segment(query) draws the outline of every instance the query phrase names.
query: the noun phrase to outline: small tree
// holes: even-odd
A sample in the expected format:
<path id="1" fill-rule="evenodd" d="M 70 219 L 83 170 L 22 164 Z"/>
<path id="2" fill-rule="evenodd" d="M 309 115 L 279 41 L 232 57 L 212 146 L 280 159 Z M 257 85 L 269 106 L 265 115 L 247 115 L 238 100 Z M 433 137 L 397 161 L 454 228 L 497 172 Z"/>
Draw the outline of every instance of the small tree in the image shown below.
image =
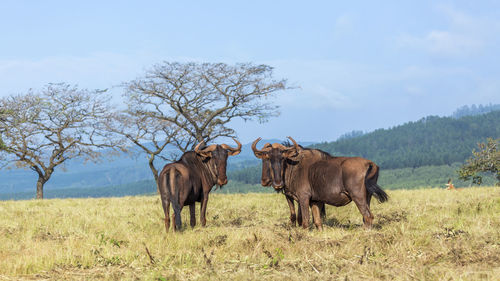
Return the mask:
<path id="1" fill-rule="evenodd" d="M 26 94 L 21 94 L 0 99 L 0 108 L 5 109 L 0 118 L 0 128 L 2 132 L 5 148 L 0 155 L 5 167 L 23 167 L 30 168 L 38 174 L 38 178 L 36 186 L 36 199 L 43 199 L 43 186 L 51 177 L 56 167 L 64 164 L 65 160 L 82 157 L 86 160 L 97 161 L 103 154 L 103 148 L 117 148 L 118 142 L 112 139 L 110 133 L 104 130 L 104 120 L 109 119 L 111 109 L 108 103 L 109 99 L 104 95 L 104 91 L 94 90 L 96 91 L 83 90 L 67 84 L 49 84 L 37 93 L 31 90 Z"/>
<path id="2" fill-rule="evenodd" d="M 119 118 L 122 122 L 122 129 L 120 133 L 149 154 L 150 168 L 157 179 L 157 171 L 153 167 L 154 155 L 159 155 L 167 143 L 171 144 L 182 152 L 193 149 L 196 144 L 202 141 L 208 142 L 220 137 L 232 137 L 235 133 L 228 123 L 235 119 L 266 121 L 271 117 L 279 114 L 277 106 L 271 104 L 267 99 L 280 90 L 286 89 L 286 80 L 273 80 L 272 75 L 272 67 L 265 65 L 241 64 L 231 65 L 220 63 L 176 63 L 164 62 L 152 67 L 144 76 L 124 84 L 124 95 L 128 106 L 125 112 L 126 118 Z M 154 138 L 161 141 L 161 145 L 154 144 L 154 154 L 140 143 L 151 142 Z M 154 125 L 148 126 L 137 126 L 144 119 Z M 176 155 L 162 156 L 168 160 L 174 160 Z M 134 124 L 130 126 L 125 123 Z"/>
<path id="3" fill-rule="evenodd" d="M 459 178 L 466 181 L 472 178 L 473 183 L 481 185 L 482 181 L 482 177 L 477 173 L 484 172 L 490 172 L 496 175 L 497 185 L 500 185 L 500 150 L 498 150 L 500 139 L 496 139 L 488 138 L 486 143 L 478 143 L 479 151 L 473 150 L 471 158 L 467 160 L 465 164 L 458 170 Z"/>

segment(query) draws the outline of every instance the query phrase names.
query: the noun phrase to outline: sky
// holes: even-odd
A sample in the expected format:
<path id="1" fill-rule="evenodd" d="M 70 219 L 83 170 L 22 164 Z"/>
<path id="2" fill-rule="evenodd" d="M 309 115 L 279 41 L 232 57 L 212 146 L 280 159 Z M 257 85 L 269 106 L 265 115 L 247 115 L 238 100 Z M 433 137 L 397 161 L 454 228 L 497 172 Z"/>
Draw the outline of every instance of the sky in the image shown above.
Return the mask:
<path id="1" fill-rule="evenodd" d="M 242 61 L 273 66 L 275 79 L 285 78 L 295 89 L 280 93 L 275 101 L 280 107 L 281 115 L 265 123 L 236 121 L 231 124 L 242 142 L 249 142 L 258 137 L 283 139 L 289 135 L 300 141 L 331 141 L 343 134 L 354 130 L 371 131 L 394 126 L 430 115 L 447 116 L 463 105 L 500 103 L 500 1 L 492 1 L 272 1 L 47 1 L 0 1 L 0 96 L 22 93 L 31 88 L 38 89 L 49 83 L 66 82 L 90 89 L 111 89 L 111 93 L 119 97 L 121 89 L 117 85 L 140 76 L 153 65 L 162 61 L 237 63 Z"/>

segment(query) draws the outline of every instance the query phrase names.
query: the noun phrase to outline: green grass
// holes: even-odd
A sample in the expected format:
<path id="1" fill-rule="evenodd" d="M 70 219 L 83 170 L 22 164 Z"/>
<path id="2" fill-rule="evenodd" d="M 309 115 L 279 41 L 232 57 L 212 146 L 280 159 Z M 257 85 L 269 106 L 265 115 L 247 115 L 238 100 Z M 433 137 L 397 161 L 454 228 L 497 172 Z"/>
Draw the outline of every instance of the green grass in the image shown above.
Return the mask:
<path id="1" fill-rule="evenodd" d="M 289 226 L 287 205 L 284 196 L 279 194 L 212 194 L 208 204 L 207 227 L 188 228 L 188 207 L 183 212 L 184 232 L 166 234 L 163 224 L 163 215 L 159 196 L 149 196 L 91 199 L 59 199 L 0 202 L 0 280 L 38 279 L 69 280 L 280 280 L 498 280 L 500 273 L 500 189 L 483 187 L 449 191 L 438 189 L 402 190 L 388 191 L 391 199 L 385 204 L 372 203 L 372 210 L 375 216 L 375 228 L 368 230 L 362 227 L 362 218 L 354 204 L 339 208 L 328 206 L 324 231 L 308 230 Z"/>

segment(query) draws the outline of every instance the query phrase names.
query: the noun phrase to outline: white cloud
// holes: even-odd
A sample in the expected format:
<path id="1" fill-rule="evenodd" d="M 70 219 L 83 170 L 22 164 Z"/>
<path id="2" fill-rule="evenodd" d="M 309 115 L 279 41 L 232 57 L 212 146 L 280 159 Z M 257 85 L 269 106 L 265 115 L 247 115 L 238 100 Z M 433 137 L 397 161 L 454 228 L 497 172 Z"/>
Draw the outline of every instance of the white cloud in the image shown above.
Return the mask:
<path id="1" fill-rule="evenodd" d="M 484 44 L 483 40 L 474 35 L 448 31 L 432 30 L 422 37 L 408 35 L 404 35 L 399 38 L 399 45 L 403 47 L 418 49 L 422 49 L 434 55 L 453 56 L 459 56 L 472 54 L 480 51 Z"/>
<path id="2" fill-rule="evenodd" d="M 456 9 L 452 6 L 448 5 L 439 5 L 435 8 L 446 17 L 450 21 L 452 29 L 453 28 L 464 30 L 471 32 L 477 31 L 483 27 L 487 24 L 492 23 L 489 20 L 477 17 L 474 17 Z"/>
<path id="3" fill-rule="evenodd" d="M 154 64 L 163 60 L 188 61 L 200 61 L 200 59 L 182 57 L 173 59 L 168 57 L 163 57 L 158 53 L 141 51 L 131 54 L 109 53 L 103 52 L 95 53 L 84 56 L 56 56 L 30 60 L 26 59 L 16 60 L 0 60 L 0 96 L 22 92 L 30 88 L 40 88 L 48 83 L 67 82 L 67 83 L 78 84 L 81 88 L 100 89 L 111 88 L 143 74 L 145 70 Z"/>
<path id="4" fill-rule="evenodd" d="M 299 86 L 300 88 L 292 91 L 288 94 L 286 99 L 280 100 L 280 104 L 284 106 L 290 106 L 313 110 L 318 109 L 356 109 L 363 104 L 359 101 L 363 99 L 369 94 L 366 90 L 366 86 L 372 86 L 386 80 L 380 76 L 389 77 L 389 75 L 385 76 L 381 70 L 368 65 L 329 60 L 277 60 L 264 62 L 275 67 L 275 77 L 286 77 L 292 86 Z"/>
<path id="5" fill-rule="evenodd" d="M 425 41 L 429 43 L 429 50 L 434 53 L 441 54 L 448 54 L 459 55 L 468 53 L 473 52 L 478 50 L 482 47 L 483 43 L 481 39 L 477 38 L 473 38 L 467 35 L 455 33 L 444 31 L 432 31 L 426 36 Z"/>
<path id="6" fill-rule="evenodd" d="M 437 11 L 445 17 L 447 24 L 446 28 L 436 28 L 428 31 L 422 35 L 406 34 L 400 35 L 397 39 L 397 44 L 400 48 L 422 50 L 432 55 L 446 57 L 455 57 L 468 56 L 478 54 L 483 50 L 491 36 L 491 31 L 499 28 L 499 21 L 478 17 L 474 17 L 457 10 L 450 6 L 438 6 Z"/>
<path id="7" fill-rule="evenodd" d="M 335 85 L 325 85 L 319 84 L 317 85 L 306 85 L 289 96 L 290 98 L 280 100 L 280 104 L 285 107 L 291 106 L 292 107 L 297 107 L 309 110 L 327 109 L 352 108 L 354 107 L 352 99 L 353 98 L 333 89 Z"/>
<path id="8" fill-rule="evenodd" d="M 405 90 L 409 95 L 417 97 L 424 96 L 425 94 L 425 92 L 418 86 L 413 85 L 409 85 L 408 87 L 407 85 Z"/>
<path id="9" fill-rule="evenodd" d="M 334 32 L 337 33 L 342 33 L 351 31 L 353 28 L 355 21 L 354 17 L 350 14 L 343 14 L 336 18 L 334 28 Z"/>
<path id="10" fill-rule="evenodd" d="M 37 60 L 8 60 L 0 61 L 0 80 L 2 95 L 25 91 L 29 88 L 39 88 L 47 83 L 56 82 L 65 82 L 78 84 L 82 87 L 87 88 L 109 88 L 122 82 L 124 78 L 133 75 L 144 67 L 139 62 L 128 56 L 109 53 L 99 53 L 81 57 L 70 56 L 48 57 Z"/>

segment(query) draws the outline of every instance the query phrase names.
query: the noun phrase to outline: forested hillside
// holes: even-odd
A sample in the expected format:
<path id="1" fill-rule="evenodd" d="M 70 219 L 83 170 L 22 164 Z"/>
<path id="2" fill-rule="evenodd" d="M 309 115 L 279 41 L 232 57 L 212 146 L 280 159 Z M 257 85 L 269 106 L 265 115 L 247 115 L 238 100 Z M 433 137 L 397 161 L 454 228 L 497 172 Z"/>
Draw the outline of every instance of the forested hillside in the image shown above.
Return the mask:
<path id="1" fill-rule="evenodd" d="M 380 181 L 392 188 L 411 188 L 424 185 L 436 185 L 440 182 L 445 182 L 449 177 L 454 178 L 458 167 L 457 163 L 462 163 L 471 156 L 472 149 L 476 148 L 478 142 L 483 142 L 488 137 L 498 138 L 500 134 L 500 111 L 494 111 L 486 114 L 459 118 L 430 116 L 415 122 L 411 122 L 388 129 L 381 129 L 365 134 L 360 134 L 356 137 L 343 137 L 334 142 L 316 144 L 311 146 L 328 152 L 334 155 L 361 156 L 375 161 L 382 169 Z M 260 184 L 261 168 L 260 165 L 230 172 L 227 176 L 232 180 L 250 184 Z M 425 168 L 426 177 L 419 172 L 412 174 L 416 171 L 422 171 L 418 167 Z M 459 186 L 469 185 L 455 179 Z M 423 177 L 419 182 L 418 177 Z M 430 173 L 433 169 L 436 173 Z"/>
<path id="2" fill-rule="evenodd" d="M 470 156 L 472 149 L 476 148 L 478 142 L 483 142 L 489 137 L 496 138 L 500 137 L 500 111 L 494 111 L 486 114 L 459 118 L 430 116 L 415 122 L 411 122 L 388 129 L 380 129 L 356 138 L 342 139 L 334 142 L 322 143 L 311 146 L 321 149 L 334 155 L 359 156 L 373 160 L 380 166 L 385 169 L 412 167 L 418 167 L 428 165 L 447 165 L 457 162 L 462 162 Z"/>

